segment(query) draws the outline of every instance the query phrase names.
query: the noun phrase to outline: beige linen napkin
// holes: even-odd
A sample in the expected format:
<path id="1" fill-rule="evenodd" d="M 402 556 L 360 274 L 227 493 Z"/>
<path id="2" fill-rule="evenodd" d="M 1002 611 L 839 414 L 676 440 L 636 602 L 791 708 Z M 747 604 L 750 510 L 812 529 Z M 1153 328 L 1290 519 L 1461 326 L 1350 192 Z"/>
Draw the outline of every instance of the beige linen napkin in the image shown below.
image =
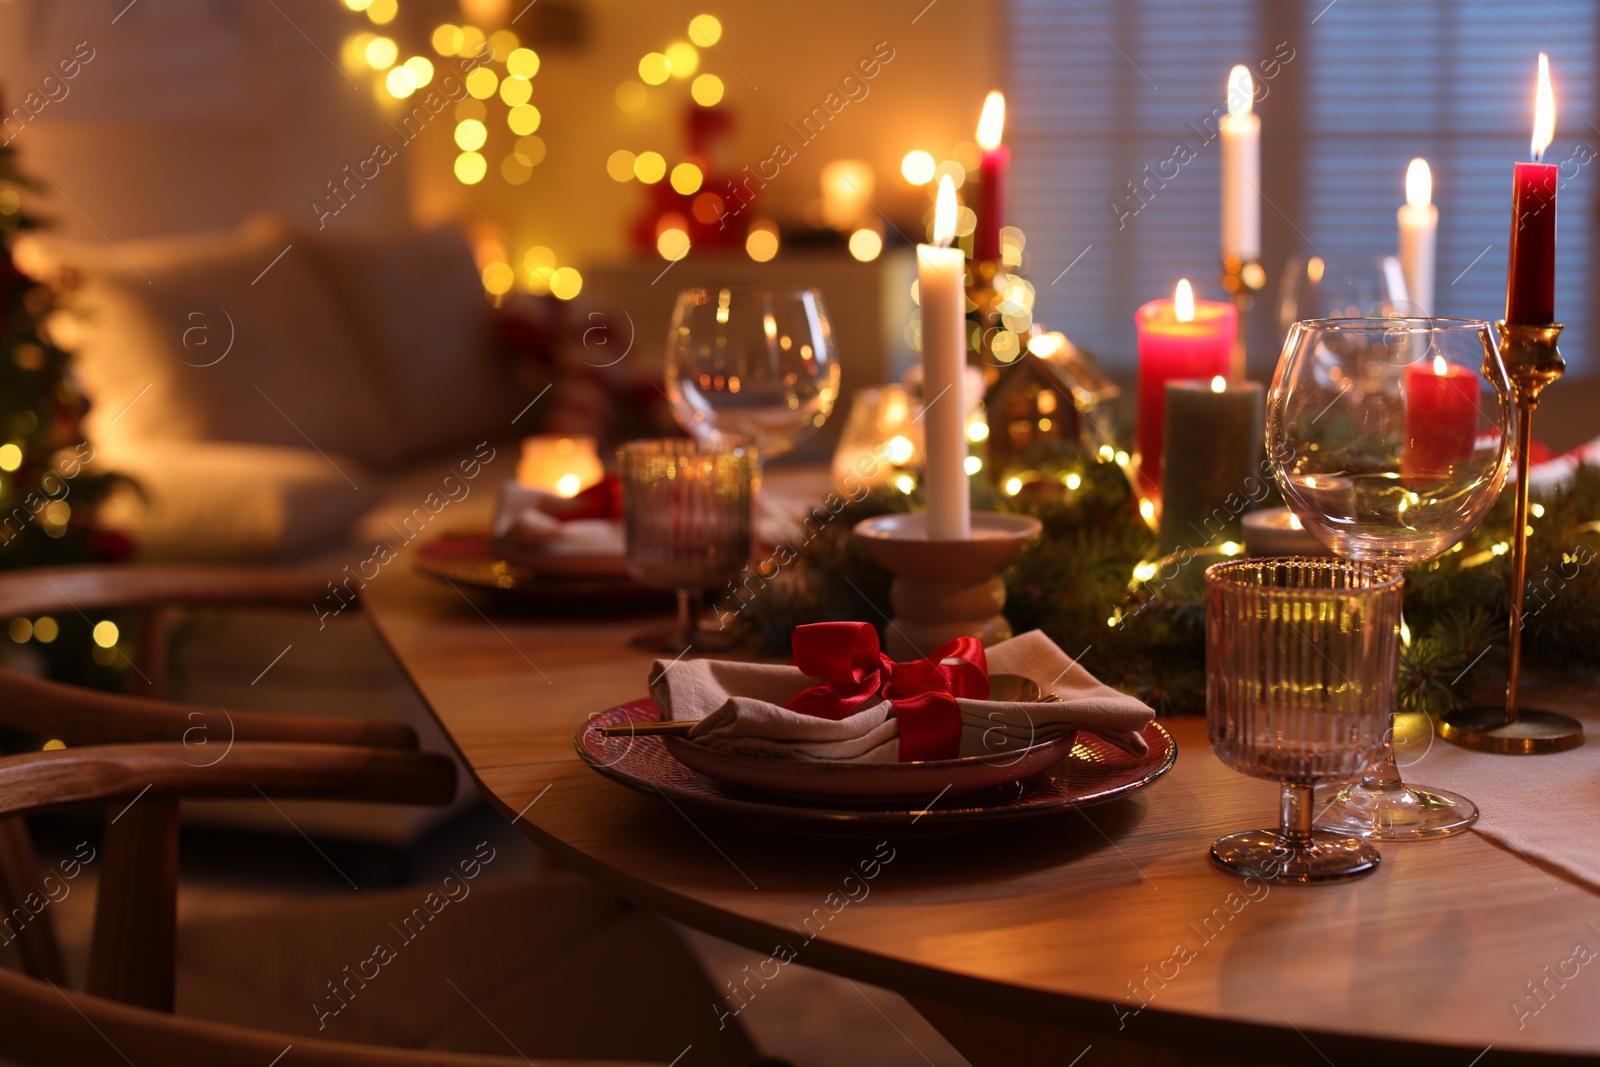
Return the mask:
<path id="1" fill-rule="evenodd" d="M 711 660 L 655 661 L 650 692 L 667 719 L 700 719 L 689 736 L 700 743 L 723 750 L 782 758 L 886 763 L 899 761 L 899 727 L 889 700 L 870 705 L 841 720 L 828 720 L 788 710 L 780 705 L 815 682 L 796 667 Z M 989 674 L 1020 674 L 1063 699 L 1054 703 L 1019 703 L 958 699 L 962 725 L 960 755 L 970 756 L 1012 751 L 1084 729 L 1138 755 L 1148 750 L 1140 731 L 1155 715 L 1147 705 L 1100 682 L 1037 629 L 985 648 Z"/>
<path id="2" fill-rule="evenodd" d="M 624 541 L 620 522 L 606 519 L 578 519 L 562 522 L 558 517 L 563 507 L 571 507 L 571 501 L 547 492 L 508 481 L 502 486 L 491 535 L 499 548 L 514 557 L 519 553 L 586 556 L 623 556 Z"/>

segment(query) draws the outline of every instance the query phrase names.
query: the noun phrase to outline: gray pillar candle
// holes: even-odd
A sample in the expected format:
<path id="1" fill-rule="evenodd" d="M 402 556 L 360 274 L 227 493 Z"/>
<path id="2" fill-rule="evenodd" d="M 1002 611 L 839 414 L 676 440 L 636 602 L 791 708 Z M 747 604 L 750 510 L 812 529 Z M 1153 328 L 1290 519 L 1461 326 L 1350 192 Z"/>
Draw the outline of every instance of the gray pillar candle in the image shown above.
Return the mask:
<path id="1" fill-rule="evenodd" d="M 1167 382 L 1162 473 L 1163 497 L 1159 539 L 1163 555 L 1184 547 L 1197 548 L 1242 540 L 1241 521 L 1244 512 L 1256 506 L 1270 492 L 1271 479 L 1264 465 L 1264 391 L 1259 383 L 1226 381 L 1220 377 L 1207 381 L 1171 381 Z"/>

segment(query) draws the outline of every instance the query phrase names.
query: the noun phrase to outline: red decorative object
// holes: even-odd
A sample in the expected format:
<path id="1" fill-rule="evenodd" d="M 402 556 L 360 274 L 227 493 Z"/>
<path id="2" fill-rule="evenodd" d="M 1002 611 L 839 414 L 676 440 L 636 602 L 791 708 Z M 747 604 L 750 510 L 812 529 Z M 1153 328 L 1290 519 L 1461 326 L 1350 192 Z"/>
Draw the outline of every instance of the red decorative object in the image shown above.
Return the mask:
<path id="1" fill-rule="evenodd" d="M 992 150 L 984 151 L 981 159 L 976 231 L 974 241 L 974 261 L 1000 261 L 1002 254 L 1000 231 L 1004 225 L 1006 181 L 1010 158 L 1010 146 L 1001 145 Z"/>
<path id="2" fill-rule="evenodd" d="M 1514 171 L 1514 194 L 1505 319 L 1509 324 L 1546 325 L 1554 322 L 1557 165 L 1534 162 L 1518 162 Z"/>
<path id="3" fill-rule="evenodd" d="M 1402 459 L 1403 478 L 1429 479 L 1447 476 L 1454 465 L 1468 459 L 1472 455 L 1479 417 L 1479 388 L 1477 375 L 1465 367 L 1453 366 L 1438 358 L 1409 365 L 1405 371 L 1405 449 Z"/>
<path id="4" fill-rule="evenodd" d="M 1150 301 L 1136 312 L 1139 364 L 1139 384 L 1136 447 L 1140 457 L 1140 495 L 1152 496 L 1160 492 L 1160 468 L 1163 442 L 1165 389 L 1168 380 L 1206 380 L 1230 374 L 1232 351 L 1237 329 L 1237 308 L 1231 303 L 1194 300 L 1191 315 L 1175 299 Z"/>
<path id="5" fill-rule="evenodd" d="M 869 623 L 831 622 L 797 626 L 792 639 L 793 664 L 809 676 L 824 680 L 792 697 L 784 706 L 799 713 L 837 721 L 885 698 L 891 701 L 900 726 L 901 761 L 952 759 L 959 755 L 961 724 L 957 698 L 987 699 L 989 692 L 986 658 L 980 641 L 965 636 L 948 642 L 926 659 L 898 664 L 882 654 L 876 630 Z"/>

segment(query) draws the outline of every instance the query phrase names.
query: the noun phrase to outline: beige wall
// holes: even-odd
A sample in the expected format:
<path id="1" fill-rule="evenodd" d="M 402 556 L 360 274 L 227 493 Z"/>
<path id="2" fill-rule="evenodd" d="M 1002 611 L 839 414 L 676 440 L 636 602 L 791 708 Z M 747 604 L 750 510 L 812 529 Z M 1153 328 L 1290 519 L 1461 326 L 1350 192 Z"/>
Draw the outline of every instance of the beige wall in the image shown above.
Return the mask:
<path id="1" fill-rule="evenodd" d="M 493 168 L 513 140 L 501 129 L 490 143 L 491 177 L 468 191 L 476 209 L 451 187 L 451 121 L 433 123 L 330 226 L 393 223 L 409 212 L 420 221 L 450 218 L 488 234 L 487 215 L 516 247 L 548 246 L 562 262 L 581 267 L 625 252 L 625 227 L 642 207 L 642 189 L 607 178 L 604 161 L 615 148 L 656 149 L 674 163 L 683 153 L 681 117 L 689 87 L 677 79 L 656 90 L 642 113 L 626 115 L 613 102 L 617 83 L 635 76 L 639 56 L 686 37 L 684 14 L 715 13 L 725 25 L 719 49 L 705 52 L 702 67 L 725 80 L 725 106 L 737 116 L 733 167 L 766 159 L 787 122 L 810 110 L 880 40 L 895 49 L 864 100 L 850 104 L 770 185 L 766 210 L 796 216 L 815 195 L 822 163 L 841 156 L 867 159 L 878 170 L 878 204 L 889 212 L 916 215 L 921 202 L 898 176 L 898 160 L 913 146 L 940 152 L 971 136 L 983 94 L 996 82 L 999 0 L 811 0 L 702 0 L 692 8 L 662 0 L 588 0 L 588 41 L 577 48 L 540 47 L 543 64 L 534 84 L 548 155 L 525 186 L 507 186 Z M 25 168 L 55 181 L 70 204 L 51 194 L 47 207 L 67 232 L 93 240 L 217 228 L 267 208 L 313 225 L 311 202 L 344 165 L 366 158 L 385 129 L 368 78 L 353 87 L 331 63 L 343 34 L 367 27 L 336 0 L 277 0 L 275 5 L 204 0 L 96 0 L 13 0 L 0 6 L 0 79 L 12 104 L 79 41 L 89 40 L 96 57 L 16 138 Z M 401 0 L 400 33 L 425 50 L 428 26 L 458 15 L 456 6 L 441 0 Z"/>

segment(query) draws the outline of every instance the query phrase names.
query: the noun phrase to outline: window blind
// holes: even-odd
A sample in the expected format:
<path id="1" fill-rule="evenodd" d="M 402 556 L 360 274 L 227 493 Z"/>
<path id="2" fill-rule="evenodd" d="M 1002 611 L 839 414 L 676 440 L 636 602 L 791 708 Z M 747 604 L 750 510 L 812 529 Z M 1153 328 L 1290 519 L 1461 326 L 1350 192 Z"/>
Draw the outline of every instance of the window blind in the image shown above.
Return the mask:
<path id="1" fill-rule="evenodd" d="M 1263 248 L 1269 283 L 1253 317 L 1251 368 L 1269 370 L 1281 338 L 1273 321 L 1285 255 L 1322 255 L 1331 280 L 1376 281 L 1376 259 L 1396 251 L 1396 209 L 1403 203 L 1405 166 L 1415 155 L 1429 159 L 1439 211 L 1435 314 L 1495 319 L 1503 310 L 1513 160 L 1528 159 L 1536 56 L 1549 53 L 1558 106 L 1557 137 L 1544 159 L 1565 164 L 1559 198 L 1557 315 L 1567 326 L 1562 346 L 1573 374 L 1600 367 L 1585 351 L 1592 332 L 1595 154 L 1596 45 L 1600 13 L 1584 0 L 1278 0 L 1270 4 L 1210 5 L 1174 0 L 1009 0 L 1006 10 L 1015 222 L 1025 230 L 1039 319 L 1097 353 L 1109 367 L 1131 367 L 1136 360 L 1132 315 L 1142 301 L 1169 294 L 1179 277 L 1189 277 L 1200 294 L 1220 299 L 1218 238 L 1219 144 L 1212 134 L 1230 66 L 1242 62 L 1266 85 L 1256 109 L 1263 119 Z"/>

